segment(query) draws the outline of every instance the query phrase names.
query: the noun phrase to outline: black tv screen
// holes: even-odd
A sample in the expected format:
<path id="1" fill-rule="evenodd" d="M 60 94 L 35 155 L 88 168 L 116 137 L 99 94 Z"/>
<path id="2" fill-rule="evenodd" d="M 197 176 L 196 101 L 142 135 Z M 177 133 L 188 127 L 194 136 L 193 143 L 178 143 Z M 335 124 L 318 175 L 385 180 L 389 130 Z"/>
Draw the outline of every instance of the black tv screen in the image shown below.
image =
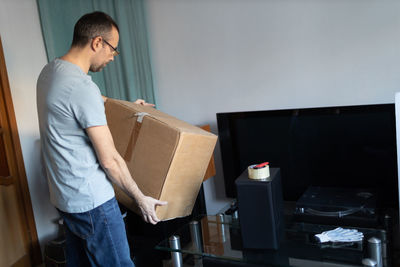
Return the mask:
<path id="1" fill-rule="evenodd" d="M 397 164 L 396 145 L 395 110 L 394 104 L 369 105 L 315 108 L 264 111 L 217 113 L 217 120 L 223 167 L 226 193 L 228 197 L 236 197 L 235 180 L 249 165 L 269 161 L 271 167 L 281 167 L 283 198 L 287 201 L 295 201 L 300 198 L 304 191 L 311 186 L 319 186 L 364 189 L 372 189 L 377 193 L 379 206 L 398 208 Z"/>

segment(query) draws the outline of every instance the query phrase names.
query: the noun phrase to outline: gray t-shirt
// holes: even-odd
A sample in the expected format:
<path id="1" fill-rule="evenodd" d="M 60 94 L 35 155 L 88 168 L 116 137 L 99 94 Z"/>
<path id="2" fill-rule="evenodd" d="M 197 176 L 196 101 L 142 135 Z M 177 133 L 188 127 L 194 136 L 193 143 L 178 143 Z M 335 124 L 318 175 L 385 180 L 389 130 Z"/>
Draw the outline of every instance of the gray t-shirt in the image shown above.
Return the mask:
<path id="1" fill-rule="evenodd" d="M 114 191 L 111 183 L 99 163 L 95 151 L 85 130 L 87 127 L 107 125 L 103 100 L 98 87 L 91 79 L 79 66 L 60 59 L 56 59 L 44 67 L 38 79 L 37 86 L 37 103 L 43 160 L 49 186 L 51 202 L 60 210 L 71 213 L 83 212 L 93 209 L 114 197 Z"/>

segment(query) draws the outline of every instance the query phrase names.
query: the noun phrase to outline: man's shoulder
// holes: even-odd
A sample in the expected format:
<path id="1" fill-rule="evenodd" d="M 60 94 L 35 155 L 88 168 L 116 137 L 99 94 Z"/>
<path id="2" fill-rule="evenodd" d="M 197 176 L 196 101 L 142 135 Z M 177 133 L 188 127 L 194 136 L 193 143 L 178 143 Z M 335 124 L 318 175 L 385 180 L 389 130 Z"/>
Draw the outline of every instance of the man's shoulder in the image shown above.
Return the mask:
<path id="1" fill-rule="evenodd" d="M 61 84 L 68 85 L 68 84 L 76 86 L 92 87 L 96 87 L 95 83 L 92 81 L 91 77 L 83 72 L 80 67 L 70 62 L 58 59 L 55 59 L 47 64 L 43 69 L 40 76 L 51 77 L 50 79 L 60 85 Z"/>

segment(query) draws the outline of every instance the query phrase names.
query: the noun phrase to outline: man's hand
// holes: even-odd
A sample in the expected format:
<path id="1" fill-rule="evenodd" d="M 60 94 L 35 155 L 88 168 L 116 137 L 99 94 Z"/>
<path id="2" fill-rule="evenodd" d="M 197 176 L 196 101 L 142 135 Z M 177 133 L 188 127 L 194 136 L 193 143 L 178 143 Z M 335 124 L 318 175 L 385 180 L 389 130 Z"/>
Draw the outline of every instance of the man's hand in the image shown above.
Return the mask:
<path id="1" fill-rule="evenodd" d="M 158 206 L 163 206 L 167 205 L 167 202 L 158 200 L 148 196 L 143 196 L 141 199 L 137 200 L 138 205 L 141 211 L 143 220 L 146 222 L 153 224 L 157 224 L 160 221 L 156 215 L 155 211 L 155 207 Z"/>
<path id="2" fill-rule="evenodd" d="M 149 106 L 154 107 L 155 105 L 150 103 L 146 103 L 145 100 L 141 99 L 138 99 L 132 103 L 143 105 L 145 106 Z"/>

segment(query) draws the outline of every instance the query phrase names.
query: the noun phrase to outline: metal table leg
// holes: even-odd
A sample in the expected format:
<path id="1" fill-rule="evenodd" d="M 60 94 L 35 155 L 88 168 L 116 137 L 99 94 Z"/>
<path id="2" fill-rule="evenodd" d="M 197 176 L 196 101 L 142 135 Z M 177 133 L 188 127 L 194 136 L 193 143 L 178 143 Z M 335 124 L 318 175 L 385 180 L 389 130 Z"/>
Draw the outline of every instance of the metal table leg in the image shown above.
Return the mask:
<path id="1" fill-rule="evenodd" d="M 171 256 L 172 264 L 173 267 L 181 267 L 183 266 L 182 253 L 178 252 L 171 252 Z M 171 249 L 179 250 L 181 249 L 180 238 L 179 236 L 175 235 L 174 235 L 169 238 L 169 244 Z"/>

